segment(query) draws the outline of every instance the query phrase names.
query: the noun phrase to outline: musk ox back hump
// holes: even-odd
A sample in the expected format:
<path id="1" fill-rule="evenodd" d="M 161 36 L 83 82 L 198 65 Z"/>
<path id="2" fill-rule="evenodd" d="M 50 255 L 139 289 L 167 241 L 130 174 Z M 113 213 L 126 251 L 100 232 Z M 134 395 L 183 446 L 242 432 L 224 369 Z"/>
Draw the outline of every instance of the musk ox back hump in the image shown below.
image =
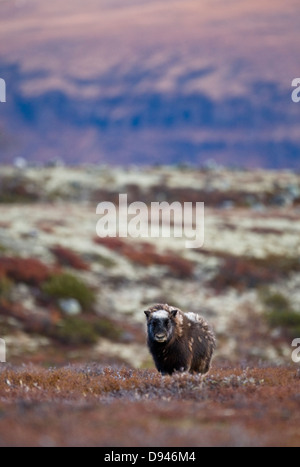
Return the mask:
<path id="1" fill-rule="evenodd" d="M 161 372 L 170 374 L 176 371 L 185 371 L 201 373 L 205 373 L 209 370 L 212 357 L 215 346 L 215 338 L 213 333 L 206 321 L 200 316 L 192 312 L 185 313 L 175 307 L 170 306 L 166 304 L 158 304 L 145 311 L 147 319 L 147 326 L 148 346 L 154 360 L 157 370 Z"/>

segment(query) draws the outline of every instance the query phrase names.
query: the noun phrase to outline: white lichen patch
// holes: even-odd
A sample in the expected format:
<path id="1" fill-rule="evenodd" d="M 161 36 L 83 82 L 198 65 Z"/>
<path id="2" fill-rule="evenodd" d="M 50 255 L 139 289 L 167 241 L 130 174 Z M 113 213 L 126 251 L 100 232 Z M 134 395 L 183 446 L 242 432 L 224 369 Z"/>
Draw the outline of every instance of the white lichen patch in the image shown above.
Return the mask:
<path id="1" fill-rule="evenodd" d="M 95 356 L 107 356 L 121 359 L 136 368 L 140 368 L 143 364 L 149 360 L 149 354 L 148 349 L 144 345 L 124 343 L 116 343 L 104 338 L 102 338 L 94 347 Z"/>

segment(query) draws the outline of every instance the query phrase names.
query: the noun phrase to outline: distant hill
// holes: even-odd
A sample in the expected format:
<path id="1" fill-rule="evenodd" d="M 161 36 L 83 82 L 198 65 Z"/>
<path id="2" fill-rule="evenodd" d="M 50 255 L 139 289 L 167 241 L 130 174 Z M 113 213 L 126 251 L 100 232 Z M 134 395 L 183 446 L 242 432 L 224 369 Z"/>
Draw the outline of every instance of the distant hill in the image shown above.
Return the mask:
<path id="1" fill-rule="evenodd" d="M 67 163 L 104 162 L 115 164 L 184 163 L 201 164 L 210 159 L 225 165 L 300 169 L 300 105 L 291 101 L 291 81 L 299 75 L 299 30 L 300 4 L 294 0 L 272 2 L 272 11 L 267 1 L 246 2 L 213 0 L 179 2 L 175 0 L 154 1 L 88 0 L 84 3 L 71 0 L 44 2 L 33 0 L 15 4 L 0 2 L 0 40 L 3 45 L 0 57 L 0 77 L 6 80 L 8 102 L 0 104 L 0 162 L 10 162 L 20 156 L 31 161 L 45 162 L 60 157 Z"/>

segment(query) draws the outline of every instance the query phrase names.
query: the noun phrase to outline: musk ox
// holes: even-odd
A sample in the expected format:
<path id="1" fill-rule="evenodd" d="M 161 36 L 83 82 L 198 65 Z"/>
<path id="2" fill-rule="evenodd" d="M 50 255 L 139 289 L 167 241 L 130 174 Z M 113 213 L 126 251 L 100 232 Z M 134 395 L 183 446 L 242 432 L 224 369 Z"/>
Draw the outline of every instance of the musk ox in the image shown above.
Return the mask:
<path id="1" fill-rule="evenodd" d="M 175 371 L 187 371 L 191 373 L 195 372 L 204 374 L 208 372 L 215 347 L 215 337 L 208 325 L 202 317 L 192 312 L 185 313 L 175 307 L 164 304 L 158 304 L 144 311 L 147 319 L 147 343 L 158 371 L 164 374 L 171 374 Z"/>

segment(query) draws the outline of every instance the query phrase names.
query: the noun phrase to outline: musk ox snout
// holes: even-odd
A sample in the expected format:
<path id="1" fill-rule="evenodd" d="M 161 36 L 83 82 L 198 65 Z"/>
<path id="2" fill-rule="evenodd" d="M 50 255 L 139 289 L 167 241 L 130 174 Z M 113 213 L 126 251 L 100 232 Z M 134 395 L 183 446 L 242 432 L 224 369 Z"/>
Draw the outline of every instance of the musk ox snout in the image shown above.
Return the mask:
<path id="1" fill-rule="evenodd" d="M 166 341 L 168 337 L 166 333 L 157 333 L 154 335 L 154 339 L 158 342 L 164 342 Z"/>
<path id="2" fill-rule="evenodd" d="M 169 341 L 173 335 L 175 322 L 173 322 L 173 318 L 176 316 L 177 310 L 173 310 L 173 313 L 168 313 L 164 310 L 157 310 L 155 314 L 150 313 L 146 309 L 145 313 L 147 317 L 148 337 L 153 341 L 160 343 L 165 343 Z"/>

